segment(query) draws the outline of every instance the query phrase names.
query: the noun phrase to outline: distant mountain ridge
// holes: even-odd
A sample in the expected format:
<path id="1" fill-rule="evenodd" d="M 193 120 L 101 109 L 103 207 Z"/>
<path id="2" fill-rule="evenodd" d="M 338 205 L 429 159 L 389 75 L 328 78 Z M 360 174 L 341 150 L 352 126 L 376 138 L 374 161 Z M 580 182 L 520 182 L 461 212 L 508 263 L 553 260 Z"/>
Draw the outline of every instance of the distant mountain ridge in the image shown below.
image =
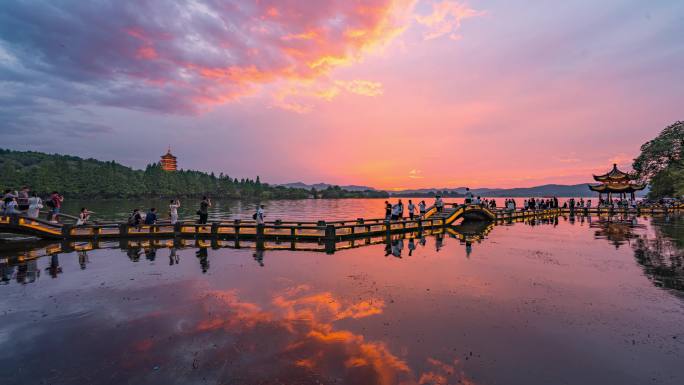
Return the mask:
<path id="1" fill-rule="evenodd" d="M 590 183 L 581 183 L 572 185 L 548 184 L 530 187 L 518 188 L 472 188 L 471 191 L 476 195 L 490 197 L 542 197 L 546 196 L 569 197 L 581 197 L 594 196 L 598 195 L 587 188 Z M 392 196 L 430 196 L 439 191 L 442 195 L 457 196 L 463 196 L 465 193 L 465 187 L 459 187 L 457 188 L 442 188 L 420 189 L 394 191 L 390 192 Z M 638 196 L 643 196 L 647 194 L 647 190 L 639 192 Z"/>
<path id="2" fill-rule="evenodd" d="M 309 189 L 314 188 L 319 191 L 325 190 L 329 187 L 333 187 L 336 185 L 324 183 L 306 184 L 302 182 L 295 182 L 293 183 L 288 183 L 278 185 L 281 186 L 291 188 L 297 188 L 311 190 Z M 376 191 L 376 189 L 372 187 L 367 186 L 351 185 L 342 185 L 344 186 L 339 186 L 341 189 L 349 191 Z"/>

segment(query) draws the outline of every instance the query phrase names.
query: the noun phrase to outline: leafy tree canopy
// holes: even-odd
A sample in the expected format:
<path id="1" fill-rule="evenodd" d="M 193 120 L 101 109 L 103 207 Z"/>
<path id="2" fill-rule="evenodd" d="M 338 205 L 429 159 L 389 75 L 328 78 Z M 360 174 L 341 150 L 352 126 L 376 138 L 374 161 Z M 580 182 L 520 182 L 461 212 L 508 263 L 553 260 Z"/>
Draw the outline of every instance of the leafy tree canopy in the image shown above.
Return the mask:
<path id="1" fill-rule="evenodd" d="M 648 197 L 655 198 L 679 196 L 684 195 L 684 122 L 678 121 L 664 129 L 658 136 L 641 146 L 641 154 L 634 160 L 633 169 L 640 180 L 650 183 L 652 187 Z"/>

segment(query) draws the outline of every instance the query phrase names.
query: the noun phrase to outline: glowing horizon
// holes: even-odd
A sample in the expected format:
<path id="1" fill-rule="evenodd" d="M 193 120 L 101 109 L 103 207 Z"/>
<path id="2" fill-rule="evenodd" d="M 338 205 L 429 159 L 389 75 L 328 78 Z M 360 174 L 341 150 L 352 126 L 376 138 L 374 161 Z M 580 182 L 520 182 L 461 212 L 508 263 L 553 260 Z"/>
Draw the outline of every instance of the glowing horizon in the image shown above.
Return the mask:
<path id="1" fill-rule="evenodd" d="M 301 2 L 291 0 L 225 1 L 194 1 L 166 7 L 158 0 L 143 2 L 107 1 L 86 4 L 68 1 L 11 2 L 0 11 L 0 132 L 8 149 L 56 152 L 119 162 L 139 168 L 158 159 L 170 144 L 181 168 L 220 172 L 235 177 L 256 177 L 273 184 L 296 182 L 365 185 L 388 190 L 455 187 L 526 187 L 548 183 L 569 184 L 591 182 L 591 174 L 605 172 L 615 163 L 627 171 L 640 146 L 681 116 L 684 94 L 677 79 L 684 78 L 683 4 L 672 0 L 649 4 L 623 1 L 523 4 L 500 1 L 390 0 Z"/>

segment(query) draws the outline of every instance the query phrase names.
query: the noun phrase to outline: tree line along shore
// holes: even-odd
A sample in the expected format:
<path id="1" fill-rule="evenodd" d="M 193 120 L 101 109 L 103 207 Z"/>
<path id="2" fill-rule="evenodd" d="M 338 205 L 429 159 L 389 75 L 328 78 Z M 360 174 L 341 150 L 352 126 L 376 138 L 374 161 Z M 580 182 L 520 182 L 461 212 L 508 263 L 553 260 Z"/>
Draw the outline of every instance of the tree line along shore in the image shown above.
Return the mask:
<path id="1" fill-rule="evenodd" d="M 14 190 L 26 186 L 40 194 L 48 194 L 53 191 L 59 191 L 62 195 L 87 199 L 98 199 L 148 197 L 201 197 L 205 195 L 230 199 L 260 199 L 355 198 L 388 197 L 388 193 L 383 191 L 349 191 L 333 185 L 320 191 L 271 185 L 261 182 L 258 176 L 254 179 L 244 178 L 240 179 L 221 174 L 208 173 L 194 170 L 164 171 L 158 163 L 150 164 L 143 170 L 136 170 L 113 161 L 102 161 L 66 155 L 51 154 L 29 151 L 17 151 L 0 149 L 0 172 L 2 176 L 2 187 Z"/>

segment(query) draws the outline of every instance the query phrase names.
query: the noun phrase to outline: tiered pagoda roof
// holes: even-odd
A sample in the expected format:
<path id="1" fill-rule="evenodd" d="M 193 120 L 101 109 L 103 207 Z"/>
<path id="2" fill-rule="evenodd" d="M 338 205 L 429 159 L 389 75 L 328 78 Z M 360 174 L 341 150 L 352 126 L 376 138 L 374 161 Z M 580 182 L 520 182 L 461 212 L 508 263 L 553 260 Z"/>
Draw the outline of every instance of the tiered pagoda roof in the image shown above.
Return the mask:
<path id="1" fill-rule="evenodd" d="M 176 171 L 177 169 L 177 159 L 175 156 L 171 154 L 170 147 L 169 148 L 166 154 L 161 156 L 161 166 L 163 170 L 168 171 Z"/>
<path id="2" fill-rule="evenodd" d="M 589 188 L 593 191 L 601 193 L 630 193 L 644 189 L 646 185 L 642 183 L 636 183 L 632 182 L 632 177 L 628 174 L 618 169 L 616 164 L 614 164 L 612 170 L 605 174 L 593 176 L 596 181 L 602 183 L 598 185 L 589 185 Z"/>

